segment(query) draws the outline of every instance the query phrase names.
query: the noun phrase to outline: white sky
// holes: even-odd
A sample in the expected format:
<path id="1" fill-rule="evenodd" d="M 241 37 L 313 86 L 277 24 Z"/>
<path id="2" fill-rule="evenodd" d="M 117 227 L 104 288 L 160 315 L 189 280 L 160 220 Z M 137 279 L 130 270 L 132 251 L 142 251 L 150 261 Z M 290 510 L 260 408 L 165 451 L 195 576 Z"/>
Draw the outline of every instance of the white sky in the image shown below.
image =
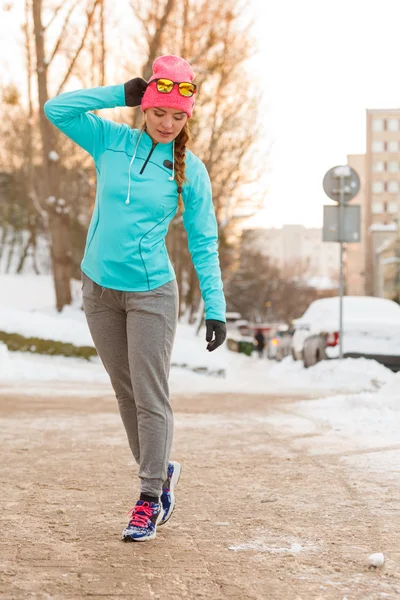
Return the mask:
<path id="1" fill-rule="evenodd" d="M 322 225 L 322 205 L 329 202 L 322 189 L 322 177 L 328 169 L 338 164 L 347 164 L 347 154 L 365 153 L 365 109 L 370 108 L 400 108 L 399 67 L 399 40 L 400 0 L 253 0 L 258 12 L 257 29 L 260 51 L 257 61 L 259 77 L 265 78 L 265 123 L 274 141 L 271 159 L 270 192 L 262 222 L 268 226 L 286 223 L 302 223 L 306 225 Z"/>
<path id="2" fill-rule="evenodd" d="M 309 226 L 322 225 L 322 205 L 328 201 L 322 189 L 322 177 L 331 166 L 346 163 L 347 154 L 363 153 L 365 149 L 365 108 L 400 108 L 400 93 L 398 72 L 400 7 L 400 0 L 282 0 L 252 0 L 256 13 L 256 33 L 260 50 L 254 62 L 254 76 L 263 83 L 264 97 L 261 102 L 267 143 L 273 142 L 268 168 L 269 192 L 264 210 L 257 218 L 256 223 L 261 226 L 279 226 L 284 223 L 302 223 Z M 19 18 L 22 0 L 14 0 L 14 7 L 5 19 L 0 19 L 0 76 L 3 81 L 10 78 L 19 81 L 23 67 L 18 57 L 16 42 L 21 38 Z M 0 9 L 7 2 L 0 0 Z"/>

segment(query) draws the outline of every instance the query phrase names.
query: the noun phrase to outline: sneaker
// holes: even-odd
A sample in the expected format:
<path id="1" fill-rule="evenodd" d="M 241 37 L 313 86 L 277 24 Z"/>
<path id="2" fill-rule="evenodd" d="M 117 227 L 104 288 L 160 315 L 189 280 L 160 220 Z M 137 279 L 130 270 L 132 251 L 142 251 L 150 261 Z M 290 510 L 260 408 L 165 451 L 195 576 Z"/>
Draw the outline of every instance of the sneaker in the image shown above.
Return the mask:
<path id="1" fill-rule="evenodd" d="M 180 464 L 176 462 L 169 462 L 168 467 L 167 476 L 167 480 L 168 484 L 164 489 L 163 487 L 161 498 L 160 498 L 163 509 L 163 515 L 159 525 L 166 523 L 171 516 L 174 509 L 175 503 L 175 498 L 174 489 L 178 482 L 181 474 L 182 468 Z"/>
<path id="2" fill-rule="evenodd" d="M 163 515 L 163 511 L 161 503 L 148 502 L 139 500 L 136 504 L 127 514 L 131 515 L 128 525 L 124 530 L 122 534 L 122 539 L 125 541 L 145 541 L 153 539 L 156 537 L 156 527 Z"/>

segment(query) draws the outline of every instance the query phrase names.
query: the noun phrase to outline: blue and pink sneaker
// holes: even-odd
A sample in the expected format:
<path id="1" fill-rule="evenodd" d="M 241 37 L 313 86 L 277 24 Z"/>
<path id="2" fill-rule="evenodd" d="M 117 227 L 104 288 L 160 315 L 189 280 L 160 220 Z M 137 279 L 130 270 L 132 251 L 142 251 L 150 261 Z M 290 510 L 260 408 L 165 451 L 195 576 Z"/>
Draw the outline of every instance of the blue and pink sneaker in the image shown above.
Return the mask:
<path id="1" fill-rule="evenodd" d="M 163 515 L 159 525 L 166 523 L 171 516 L 175 506 L 175 496 L 174 489 L 178 482 L 181 474 L 182 469 L 181 465 L 177 462 L 169 462 L 168 467 L 167 475 L 167 479 L 162 490 L 162 494 L 160 500 L 162 505 L 163 511 Z"/>
<path id="2" fill-rule="evenodd" d="M 139 500 L 136 504 L 127 514 L 131 515 L 130 521 L 122 534 L 122 539 L 125 541 L 147 541 L 156 538 L 156 526 L 160 522 L 163 515 L 163 509 L 161 503 L 148 502 Z"/>

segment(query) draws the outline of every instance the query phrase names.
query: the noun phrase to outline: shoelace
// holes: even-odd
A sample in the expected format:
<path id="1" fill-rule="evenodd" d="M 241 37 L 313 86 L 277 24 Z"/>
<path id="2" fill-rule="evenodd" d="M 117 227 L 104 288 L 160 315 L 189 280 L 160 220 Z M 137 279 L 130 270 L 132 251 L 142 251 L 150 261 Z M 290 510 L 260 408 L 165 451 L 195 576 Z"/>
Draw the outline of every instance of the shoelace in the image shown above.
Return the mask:
<path id="1" fill-rule="evenodd" d="M 129 525 L 139 527 L 147 527 L 148 521 L 153 514 L 153 511 L 148 502 L 144 502 L 144 503 L 140 505 L 136 505 L 128 511 L 127 515 L 131 515 L 131 520 L 130 518 Z"/>

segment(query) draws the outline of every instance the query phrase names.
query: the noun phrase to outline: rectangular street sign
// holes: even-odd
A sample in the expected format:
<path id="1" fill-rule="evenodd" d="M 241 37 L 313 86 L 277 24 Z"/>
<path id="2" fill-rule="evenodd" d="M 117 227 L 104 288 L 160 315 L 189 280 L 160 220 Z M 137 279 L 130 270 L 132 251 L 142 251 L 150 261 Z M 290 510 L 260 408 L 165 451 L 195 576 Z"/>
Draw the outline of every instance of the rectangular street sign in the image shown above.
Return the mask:
<path id="1" fill-rule="evenodd" d="M 343 218 L 344 224 L 341 241 L 339 237 L 340 232 L 339 221 L 340 208 L 339 205 L 324 205 L 323 218 L 323 242 L 332 242 L 359 243 L 361 239 L 360 228 L 360 205 L 351 205 L 345 204 L 343 207 L 344 214 Z"/>

